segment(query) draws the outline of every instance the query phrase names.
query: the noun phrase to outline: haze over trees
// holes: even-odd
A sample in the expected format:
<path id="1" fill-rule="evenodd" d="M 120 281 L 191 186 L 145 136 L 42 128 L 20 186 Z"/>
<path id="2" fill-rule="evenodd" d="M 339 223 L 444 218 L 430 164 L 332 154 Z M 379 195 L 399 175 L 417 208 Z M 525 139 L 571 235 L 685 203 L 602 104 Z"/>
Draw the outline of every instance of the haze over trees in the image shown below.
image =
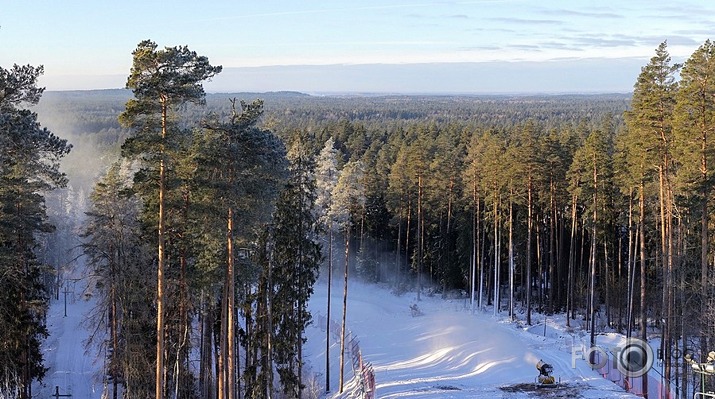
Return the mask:
<path id="1" fill-rule="evenodd" d="M 569 321 L 584 318 L 590 335 L 610 330 L 647 339 L 651 333 L 662 334 L 665 380 L 685 392 L 694 383 L 676 372 L 674 352 L 689 352 L 701 359 L 711 348 L 715 320 L 713 282 L 711 134 L 715 125 L 715 46 L 708 40 L 682 65 L 672 63 L 664 41 L 636 79 L 632 95 L 492 97 L 441 96 L 313 97 L 295 93 L 270 93 L 255 101 L 238 100 L 239 95 L 205 95 L 200 84 L 221 70 L 184 46 L 163 48 L 147 40 L 138 45 L 127 85 L 133 92 L 48 93 L 36 109 L 61 129 L 77 126 L 72 133 L 102 150 L 101 174 L 83 179 L 89 200 L 82 228 L 83 249 L 100 297 L 92 343 L 104 348 L 112 397 L 239 398 L 298 397 L 307 395 L 302 353 L 303 332 L 312 319 L 305 307 L 318 277 L 343 290 L 342 321 L 349 301 L 348 276 L 388 285 L 398 294 L 412 291 L 419 295 L 469 295 L 475 311 L 524 312 L 530 325 L 533 314 L 567 313 Z M 0 177 L 0 252 L 3 274 L 1 343 L 14 343 L 13 350 L 0 351 L 4 395 L 29 398 L 29 383 L 44 373 L 39 347 L 45 333 L 43 319 L 49 293 L 61 278 L 49 252 L 59 251 L 47 222 L 43 194 L 68 182 L 57 166 L 71 146 L 37 124 L 38 115 L 22 107 L 38 103 L 42 92 L 34 82 L 43 69 L 17 66 L 0 72 L 0 145 L 3 159 Z M 341 362 L 326 361 L 328 371 L 343 373 Z M 69 210 L 69 201 L 57 201 L 56 207 Z"/>

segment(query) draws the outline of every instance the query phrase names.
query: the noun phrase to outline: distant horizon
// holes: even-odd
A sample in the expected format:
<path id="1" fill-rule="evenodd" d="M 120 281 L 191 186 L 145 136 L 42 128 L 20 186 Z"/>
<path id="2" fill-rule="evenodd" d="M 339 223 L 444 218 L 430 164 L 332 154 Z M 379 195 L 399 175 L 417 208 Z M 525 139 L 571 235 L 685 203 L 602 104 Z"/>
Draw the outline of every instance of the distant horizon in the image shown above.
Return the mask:
<path id="1" fill-rule="evenodd" d="M 648 59 L 633 58 L 605 59 L 558 60 L 539 62 L 470 62 L 448 63 L 375 64 L 288 65 L 256 67 L 227 67 L 212 80 L 204 83 L 205 91 L 209 93 L 254 92 L 258 93 L 277 92 L 295 92 L 320 95 L 361 94 L 455 95 L 582 94 L 631 93 L 641 67 L 646 64 Z M 59 91 L 123 89 L 126 75 L 40 77 L 40 84 L 50 91 Z"/>
<path id="2" fill-rule="evenodd" d="M 246 91 L 245 90 L 233 91 L 206 91 L 206 95 L 237 94 L 257 94 L 276 95 L 293 93 L 313 97 L 378 97 L 401 96 L 447 97 L 451 96 L 458 97 L 502 97 L 513 96 L 520 97 L 581 96 L 598 96 L 617 95 L 627 96 L 632 95 L 633 91 L 626 92 L 616 91 L 592 92 L 483 92 L 374 92 L 352 91 L 320 92 L 309 92 L 290 90 Z M 118 87 L 112 88 L 88 89 L 46 89 L 44 93 L 85 93 L 107 91 L 130 91 L 129 89 Z"/>
<path id="3" fill-rule="evenodd" d="M 268 90 L 264 91 L 242 90 L 228 90 L 226 91 L 205 91 L 206 95 L 237 94 L 266 94 L 270 95 L 291 94 L 295 94 L 313 97 L 347 96 L 352 97 L 412 96 L 454 96 L 458 97 L 523 96 L 569 96 L 632 95 L 633 91 L 574 92 L 435 92 L 376 92 L 354 91 L 313 92 L 290 90 Z M 130 89 L 119 87 L 107 87 L 109 88 L 69 89 L 46 89 L 44 93 L 84 93 L 108 91 L 125 91 L 130 92 Z"/>

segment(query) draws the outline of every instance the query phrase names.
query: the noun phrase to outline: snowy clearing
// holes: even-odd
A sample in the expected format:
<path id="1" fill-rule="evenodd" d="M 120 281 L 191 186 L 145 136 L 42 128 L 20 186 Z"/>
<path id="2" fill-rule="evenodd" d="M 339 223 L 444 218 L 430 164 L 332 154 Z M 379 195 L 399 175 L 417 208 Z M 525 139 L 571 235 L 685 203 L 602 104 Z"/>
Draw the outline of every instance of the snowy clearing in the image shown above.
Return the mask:
<path id="1" fill-rule="evenodd" d="M 545 338 L 543 324 L 526 330 L 515 323 L 506 322 L 483 312 L 470 313 L 467 301 L 463 299 L 449 300 L 422 295 L 421 301 L 417 302 L 415 293 L 410 292 L 400 296 L 393 295 L 388 289 L 351 281 L 348 291 L 347 326 L 359 341 L 364 361 L 372 363 L 375 373 L 377 398 L 519 398 L 535 397 L 556 398 L 632 398 L 637 396 L 625 392 L 612 382 L 603 378 L 582 359 L 572 359 L 571 336 L 565 337 L 557 330 L 549 329 Z M 326 334 L 323 326 L 314 322 L 307 332 L 308 338 L 306 358 L 320 383 L 324 384 Z M 351 379 L 343 395 L 338 394 L 338 375 L 339 343 L 331 343 L 331 398 L 349 397 L 350 392 L 356 385 L 350 365 L 346 364 L 346 380 Z M 562 383 L 556 388 L 536 388 L 535 381 L 538 372 L 535 365 L 541 359 L 554 366 L 554 376 Z M 326 285 L 318 283 L 309 306 L 314 315 L 325 314 L 327 301 Z M 331 310 L 333 320 L 339 322 L 342 315 L 342 280 L 333 286 Z M 416 303 L 423 315 L 413 317 L 409 307 Z"/>
<path id="2" fill-rule="evenodd" d="M 364 362 L 372 364 L 376 382 L 376 398 L 594 398 L 636 398 L 595 371 L 578 355 L 572 352 L 572 341 L 586 338 L 564 332 L 559 320 L 547 320 L 547 329 L 537 315 L 534 326 L 526 328 L 519 323 L 505 322 L 505 312 L 496 318 L 489 312 L 470 312 L 467 299 L 444 300 L 439 297 L 423 295 L 418 303 L 414 291 L 397 296 L 384 287 L 351 281 L 348 293 L 347 324 L 361 350 Z M 33 397 L 44 398 L 53 397 L 58 385 L 60 394 L 70 394 L 76 398 L 101 398 L 103 390 L 102 377 L 102 361 L 93 353 L 86 353 L 83 345 L 89 334 L 84 324 L 86 316 L 96 301 L 84 295 L 79 285 L 74 291 L 68 293 L 66 318 L 64 314 L 64 297 L 52 301 L 48 321 L 50 336 L 44 345 L 45 360 L 49 370 L 43 383 L 33 386 Z M 318 283 L 310 303 L 315 320 L 306 332 L 308 340 L 304 354 L 308 369 L 315 375 L 306 390 L 324 398 L 346 398 L 358 391 L 358 380 L 354 376 L 348 354 L 346 358 L 344 394 L 338 394 L 339 362 L 340 345 L 336 334 L 331 333 L 330 352 L 330 394 L 324 394 L 326 337 L 325 320 L 327 291 L 325 283 Z M 561 384 L 555 388 L 537 388 L 535 382 L 538 372 L 535 366 L 540 359 L 554 367 L 553 374 Z M 339 324 L 342 314 L 342 281 L 338 281 L 332 289 L 332 322 Z M 616 344 L 621 337 L 614 333 L 599 337 L 606 344 Z M 411 305 L 417 305 L 421 315 L 413 316 Z"/>
<path id="3" fill-rule="evenodd" d="M 103 390 L 102 375 L 102 359 L 97 360 L 97 355 L 91 352 L 87 352 L 84 345 L 90 334 L 89 328 L 84 321 L 97 302 L 89 296 L 85 296 L 85 285 L 82 281 L 75 284 L 67 284 L 66 292 L 60 292 L 59 300 L 52 299 L 47 319 L 47 325 L 50 335 L 43 344 L 43 350 L 45 361 L 45 366 L 49 368 L 42 384 L 34 383 L 32 392 L 34 398 L 53 398 L 57 388 L 60 395 L 70 395 L 74 398 L 100 398 Z M 66 317 L 65 314 L 65 295 L 66 297 Z"/>

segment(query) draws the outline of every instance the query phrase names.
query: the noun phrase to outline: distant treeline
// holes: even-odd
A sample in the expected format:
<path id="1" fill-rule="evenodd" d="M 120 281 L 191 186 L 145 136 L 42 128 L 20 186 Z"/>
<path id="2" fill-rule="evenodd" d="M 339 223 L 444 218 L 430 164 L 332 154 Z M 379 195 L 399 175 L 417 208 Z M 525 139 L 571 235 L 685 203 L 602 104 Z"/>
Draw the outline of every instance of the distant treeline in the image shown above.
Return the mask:
<path id="1" fill-rule="evenodd" d="M 193 112 L 201 115 L 208 112 L 229 113 L 231 105 L 229 100 L 234 98 L 250 102 L 256 99 L 263 99 L 265 108 L 264 122 L 282 130 L 297 128 L 318 129 L 329 123 L 343 121 L 361 122 L 369 127 L 383 127 L 387 124 L 405 122 L 456 123 L 475 126 L 511 126 L 530 120 L 542 122 L 548 127 L 568 123 L 577 123 L 584 120 L 598 120 L 604 115 L 609 114 L 618 117 L 626 110 L 631 98 L 631 94 L 551 95 L 432 96 L 402 95 L 333 95 L 317 96 L 294 92 L 270 92 L 266 93 L 213 93 L 206 96 L 206 107 L 193 107 Z M 132 95 L 131 91 L 124 89 L 73 91 L 47 91 L 34 109 L 38 113 L 43 124 L 49 126 L 60 135 L 93 134 L 120 128 L 117 118 Z"/>

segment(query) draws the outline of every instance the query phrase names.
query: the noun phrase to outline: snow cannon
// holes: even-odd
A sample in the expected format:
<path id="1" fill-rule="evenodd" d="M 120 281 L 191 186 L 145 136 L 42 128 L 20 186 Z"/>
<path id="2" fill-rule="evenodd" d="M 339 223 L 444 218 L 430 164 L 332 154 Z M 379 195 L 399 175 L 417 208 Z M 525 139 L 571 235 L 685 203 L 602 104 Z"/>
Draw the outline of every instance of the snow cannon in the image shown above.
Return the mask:
<path id="1" fill-rule="evenodd" d="M 550 364 L 546 363 L 542 360 L 540 360 L 536 365 L 537 370 L 539 370 L 539 374 L 537 377 L 537 387 L 556 387 L 557 385 L 555 378 L 552 376 L 553 368 Z"/>
<path id="2" fill-rule="evenodd" d="M 698 362 L 694 359 L 690 353 L 686 354 L 685 357 L 686 362 L 690 364 L 694 372 L 702 374 L 711 375 L 715 375 L 715 351 L 710 351 L 707 356 L 706 361 L 703 363 Z"/>
<path id="3" fill-rule="evenodd" d="M 699 362 L 695 359 L 693 357 L 691 353 L 686 353 L 684 357 L 685 361 L 690 364 L 694 374 L 696 373 L 700 375 L 700 389 L 699 391 L 697 381 L 694 385 L 696 386 L 693 398 L 711 399 L 715 399 L 715 393 L 711 391 L 706 391 L 706 377 L 711 377 L 715 376 L 715 350 L 708 353 L 705 362 Z"/>

